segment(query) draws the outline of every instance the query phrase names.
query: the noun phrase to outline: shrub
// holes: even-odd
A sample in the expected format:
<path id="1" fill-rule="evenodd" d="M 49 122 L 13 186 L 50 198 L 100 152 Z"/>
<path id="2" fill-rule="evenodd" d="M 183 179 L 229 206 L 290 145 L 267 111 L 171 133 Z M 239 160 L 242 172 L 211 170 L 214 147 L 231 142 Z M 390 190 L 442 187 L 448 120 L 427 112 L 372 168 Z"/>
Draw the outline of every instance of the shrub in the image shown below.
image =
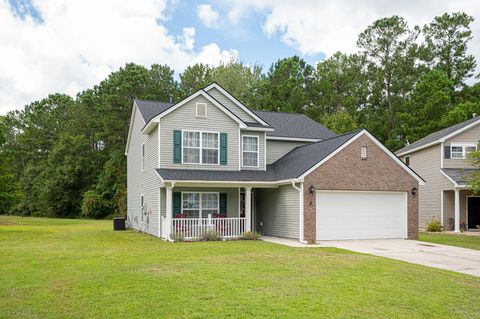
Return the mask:
<path id="1" fill-rule="evenodd" d="M 427 225 L 427 231 L 432 232 L 441 232 L 443 230 L 443 226 L 441 224 L 440 220 L 435 219 L 431 219 L 433 220 Z"/>
<path id="2" fill-rule="evenodd" d="M 221 239 L 218 235 L 216 231 L 209 231 L 205 233 L 204 232 L 202 239 L 204 241 L 220 241 Z"/>
<path id="3" fill-rule="evenodd" d="M 262 235 L 258 232 L 247 231 L 249 232 L 245 232 L 241 237 L 242 240 L 259 240 L 261 236 Z"/>
<path id="4" fill-rule="evenodd" d="M 82 204 L 81 209 L 83 216 L 91 218 L 103 218 L 112 213 L 111 212 L 108 201 L 107 201 L 99 194 L 94 190 L 90 190 L 85 192 L 83 196 Z"/>

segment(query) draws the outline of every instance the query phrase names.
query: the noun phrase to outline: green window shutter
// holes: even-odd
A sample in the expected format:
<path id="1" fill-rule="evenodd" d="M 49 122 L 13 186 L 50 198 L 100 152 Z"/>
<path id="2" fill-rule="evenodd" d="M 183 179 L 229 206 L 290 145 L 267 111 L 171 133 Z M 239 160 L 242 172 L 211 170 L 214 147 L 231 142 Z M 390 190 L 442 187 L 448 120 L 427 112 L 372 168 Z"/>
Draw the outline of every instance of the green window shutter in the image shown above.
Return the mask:
<path id="1" fill-rule="evenodd" d="M 173 142 L 173 150 L 174 156 L 173 162 L 176 163 L 181 163 L 182 151 L 182 132 L 179 130 L 174 130 L 173 135 L 174 135 Z"/>
<path id="2" fill-rule="evenodd" d="M 219 213 L 222 214 L 227 214 L 227 193 L 220 193 L 219 204 Z"/>
<path id="3" fill-rule="evenodd" d="M 173 192 L 173 215 L 174 219 L 176 214 L 181 214 L 181 193 L 179 192 Z"/>
<path id="4" fill-rule="evenodd" d="M 220 133 L 220 165 L 227 165 L 227 133 Z"/>

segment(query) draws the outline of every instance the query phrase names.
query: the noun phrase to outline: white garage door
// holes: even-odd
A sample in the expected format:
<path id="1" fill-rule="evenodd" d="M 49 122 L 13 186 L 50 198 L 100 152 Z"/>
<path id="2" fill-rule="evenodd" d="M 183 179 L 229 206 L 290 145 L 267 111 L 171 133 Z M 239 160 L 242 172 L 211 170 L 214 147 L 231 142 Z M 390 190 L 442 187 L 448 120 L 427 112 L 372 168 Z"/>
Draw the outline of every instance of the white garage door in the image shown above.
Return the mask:
<path id="1" fill-rule="evenodd" d="M 317 240 L 365 239 L 388 238 L 407 238 L 407 196 L 406 192 L 366 192 L 344 191 L 318 191 L 316 195 L 316 226 Z"/>

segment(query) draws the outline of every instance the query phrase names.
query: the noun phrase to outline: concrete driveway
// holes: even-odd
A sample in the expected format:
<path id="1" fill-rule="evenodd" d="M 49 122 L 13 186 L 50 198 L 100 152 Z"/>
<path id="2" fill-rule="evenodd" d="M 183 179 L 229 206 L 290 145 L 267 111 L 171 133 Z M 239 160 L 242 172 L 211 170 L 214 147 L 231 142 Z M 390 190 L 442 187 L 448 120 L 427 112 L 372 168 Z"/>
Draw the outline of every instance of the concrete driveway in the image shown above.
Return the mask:
<path id="1" fill-rule="evenodd" d="M 327 247 L 333 247 L 399 260 L 431 267 L 453 271 L 480 277 L 480 251 L 469 249 L 412 240 L 391 239 L 385 240 L 354 240 L 332 241 L 320 241 L 314 246 Z"/>

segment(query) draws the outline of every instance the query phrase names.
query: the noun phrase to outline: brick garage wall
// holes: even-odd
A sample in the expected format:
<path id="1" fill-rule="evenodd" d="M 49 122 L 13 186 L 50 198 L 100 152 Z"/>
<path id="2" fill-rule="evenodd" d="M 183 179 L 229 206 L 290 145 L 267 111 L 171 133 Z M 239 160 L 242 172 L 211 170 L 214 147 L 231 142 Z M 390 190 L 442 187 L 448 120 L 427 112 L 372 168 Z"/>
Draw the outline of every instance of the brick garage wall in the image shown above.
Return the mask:
<path id="1" fill-rule="evenodd" d="M 311 242 L 316 241 L 316 194 L 308 192 L 311 184 L 318 190 L 350 190 L 373 191 L 405 191 L 408 195 L 408 239 L 418 239 L 418 199 L 420 195 L 418 191 L 415 197 L 410 192 L 415 187 L 419 189 L 417 180 L 413 177 L 380 148 L 366 135 L 362 135 L 307 176 L 304 180 L 304 240 Z M 367 147 L 367 159 L 362 159 L 360 154 L 362 145 Z"/>

